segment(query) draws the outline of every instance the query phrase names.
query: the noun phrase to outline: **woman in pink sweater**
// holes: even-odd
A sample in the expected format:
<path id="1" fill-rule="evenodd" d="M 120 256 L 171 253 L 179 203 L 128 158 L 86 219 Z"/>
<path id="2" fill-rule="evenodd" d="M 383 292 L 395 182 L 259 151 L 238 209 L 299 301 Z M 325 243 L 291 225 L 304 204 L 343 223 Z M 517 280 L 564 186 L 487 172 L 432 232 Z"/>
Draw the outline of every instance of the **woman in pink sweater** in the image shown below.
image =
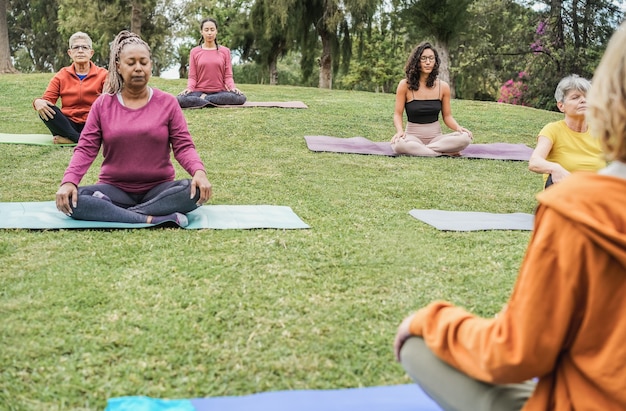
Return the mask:
<path id="1" fill-rule="evenodd" d="M 187 88 L 177 96 L 181 108 L 196 108 L 219 105 L 240 105 L 245 103 L 246 97 L 235 85 L 233 78 L 232 65 L 230 51 L 227 47 L 219 45 L 217 41 L 217 23 L 214 19 L 208 18 L 202 21 L 200 27 L 202 38 L 199 45 L 191 50 L 189 61 L 189 71 Z"/>
<path id="2" fill-rule="evenodd" d="M 174 96 L 148 86 L 152 66 L 150 48 L 140 37 L 127 31 L 121 31 L 111 44 L 109 76 L 104 87 L 104 93 L 94 103 L 82 134 L 56 195 L 56 203 L 58 210 L 75 219 L 133 223 L 158 224 L 169 221 L 185 227 L 188 223 L 185 215 L 210 199 L 212 188 L 189 132 L 184 116 Z M 77 187 L 95 159 L 102 147 L 103 159 L 97 184 Z M 169 155 L 172 151 L 176 160 L 191 175 L 191 179 L 175 180 L 175 171 Z"/>

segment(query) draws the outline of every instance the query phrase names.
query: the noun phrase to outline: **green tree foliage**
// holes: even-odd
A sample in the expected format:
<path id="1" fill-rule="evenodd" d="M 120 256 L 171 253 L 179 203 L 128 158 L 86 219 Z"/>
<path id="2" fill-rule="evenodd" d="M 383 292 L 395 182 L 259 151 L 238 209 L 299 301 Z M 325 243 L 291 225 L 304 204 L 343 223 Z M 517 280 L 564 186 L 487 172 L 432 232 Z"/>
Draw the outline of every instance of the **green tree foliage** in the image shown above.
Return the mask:
<path id="1" fill-rule="evenodd" d="M 471 23 L 461 33 L 453 71 L 458 97 L 470 99 L 501 100 L 555 111 L 554 89 L 561 78 L 569 74 L 578 74 L 584 77 L 591 78 L 608 39 L 623 17 L 623 12 L 618 9 L 621 2 L 589 0 L 585 2 L 575 1 L 547 1 L 539 8 L 537 2 L 526 4 L 511 0 L 477 0 L 468 8 Z"/>
<path id="2" fill-rule="evenodd" d="M 394 92 L 399 80 L 404 77 L 404 67 L 411 45 L 405 44 L 403 32 L 391 29 L 398 23 L 396 18 L 398 14 L 396 8 L 385 11 L 381 8 L 368 25 L 358 32 L 353 43 L 353 57 L 347 74 L 338 78 L 338 84 L 340 88 L 380 92 Z"/>
<path id="3" fill-rule="evenodd" d="M 177 39 L 174 56 L 181 66 L 180 71 L 181 77 L 186 77 L 188 70 L 188 60 L 190 50 L 201 42 L 200 25 L 201 21 L 206 18 L 214 18 L 218 24 L 218 43 L 231 49 L 235 61 L 239 61 L 246 42 L 242 38 L 250 36 L 249 18 L 250 8 L 254 2 L 245 0 L 185 0 L 180 2 L 177 10 L 172 13 L 173 34 Z"/>
<path id="4" fill-rule="evenodd" d="M 174 63 L 174 56 L 171 52 L 173 39 L 170 35 L 168 12 L 173 6 L 169 2 L 153 0 L 145 0 L 130 2 L 122 0 L 97 0 L 92 2 L 89 7 L 84 7 L 83 0 L 57 0 L 59 4 L 59 32 L 67 39 L 74 31 L 85 31 L 92 37 L 95 52 L 93 60 L 99 65 L 107 67 L 109 56 L 109 44 L 120 30 L 130 30 L 133 16 L 133 3 L 136 8 L 140 2 L 141 16 L 140 35 L 151 46 L 153 58 L 153 71 L 156 76 L 165 68 Z"/>
<path id="5" fill-rule="evenodd" d="M 468 7 L 468 20 L 472 23 L 466 25 L 459 34 L 458 43 L 452 54 L 455 63 L 451 71 L 455 83 L 456 97 L 465 99 L 494 101 L 498 99 L 500 86 L 508 80 L 518 77 L 518 73 L 528 69 L 529 57 L 535 58 L 542 64 L 551 64 L 550 58 L 545 55 L 532 56 L 531 46 L 538 13 L 511 0 L 477 0 Z"/>
<path id="6" fill-rule="evenodd" d="M 429 40 L 439 49 L 442 60 L 441 77 L 450 83 L 459 98 L 494 100 L 506 94 L 517 103 L 554 110 L 553 90 L 560 77 L 573 73 L 591 78 L 608 39 L 624 16 L 624 0 L 176 0 L 93 0 L 86 8 L 83 0 L 6 0 L 8 5 L 7 20 L 9 46 L 14 65 L 22 71 L 55 71 L 70 62 L 66 52 L 68 37 L 77 30 L 88 32 L 94 41 L 94 61 L 101 66 L 108 65 L 109 43 L 121 29 L 137 29 L 152 48 L 156 75 L 176 61 L 181 65 L 181 78 L 186 76 L 189 52 L 200 41 L 199 24 L 203 18 L 212 17 L 218 21 L 219 43 L 232 49 L 235 75 L 247 81 L 392 92 L 403 74 L 404 63 L 411 49 L 419 42 Z"/>
<path id="7" fill-rule="evenodd" d="M 417 34 L 417 38 L 424 37 L 432 39 L 433 45 L 438 49 L 441 62 L 439 72 L 440 77 L 445 81 L 450 82 L 453 88 L 449 73 L 450 61 L 450 56 L 449 47 L 452 41 L 457 39 L 461 31 L 468 23 L 469 14 L 467 9 L 473 0 L 415 0 L 409 4 L 404 13 L 404 20 L 407 26 L 411 28 L 413 32 Z"/>
<path id="8" fill-rule="evenodd" d="M 55 71 L 68 64 L 70 60 L 67 54 L 68 45 L 67 40 L 59 35 L 57 22 L 58 0 L 9 0 L 9 8 L 7 16 L 11 49 L 22 57 L 16 61 L 19 71 Z"/>

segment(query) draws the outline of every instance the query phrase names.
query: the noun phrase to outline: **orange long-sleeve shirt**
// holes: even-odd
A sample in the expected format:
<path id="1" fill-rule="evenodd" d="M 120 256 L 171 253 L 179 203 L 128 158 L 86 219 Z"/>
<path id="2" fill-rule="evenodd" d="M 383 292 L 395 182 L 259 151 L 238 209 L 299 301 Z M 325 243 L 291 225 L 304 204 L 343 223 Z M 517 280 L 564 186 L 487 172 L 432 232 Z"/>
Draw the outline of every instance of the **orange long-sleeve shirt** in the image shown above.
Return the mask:
<path id="1" fill-rule="evenodd" d="M 539 205 L 536 215 L 535 228 L 513 292 L 505 309 L 494 319 L 479 318 L 446 302 L 435 302 L 418 311 L 410 325 L 411 334 L 422 336 L 431 350 L 444 361 L 476 379 L 493 383 L 519 382 L 535 377 L 539 378 L 535 392 L 524 407 L 523 411 L 610 410 L 626 409 L 626 206 L 626 179 L 579 171 L 552 188 L 538 195 Z"/>
<path id="2" fill-rule="evenodd" d="M 55 105 L 60 97 L 61 100 L 61 112 L 71 120 L 77 123 L 85 123 L 92 104 L 102 92 L 104 83 L 109 72 L 104 68 L 98 67 L 90 61 L 90 68 L 86 77 L 81 81 L 76 74 L 73 64 L 60 70 L 55 75 L 49 83 L 42 98 Z"/>

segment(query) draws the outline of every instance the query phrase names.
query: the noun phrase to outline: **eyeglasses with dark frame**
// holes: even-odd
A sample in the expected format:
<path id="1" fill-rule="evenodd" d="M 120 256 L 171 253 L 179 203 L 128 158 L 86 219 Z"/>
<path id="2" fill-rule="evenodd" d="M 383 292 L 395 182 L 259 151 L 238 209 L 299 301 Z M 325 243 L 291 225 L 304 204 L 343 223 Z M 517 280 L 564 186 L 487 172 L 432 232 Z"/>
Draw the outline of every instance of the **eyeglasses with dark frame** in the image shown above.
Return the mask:
<path id="1" fill-rule="evenodd" d="M 74 51 L 81 50 L 85 50 L 87 51 L 91 49 L 91 47 L 87 45 L 74 45 L 76 46 L 72 46 L 70 49 Z"/>

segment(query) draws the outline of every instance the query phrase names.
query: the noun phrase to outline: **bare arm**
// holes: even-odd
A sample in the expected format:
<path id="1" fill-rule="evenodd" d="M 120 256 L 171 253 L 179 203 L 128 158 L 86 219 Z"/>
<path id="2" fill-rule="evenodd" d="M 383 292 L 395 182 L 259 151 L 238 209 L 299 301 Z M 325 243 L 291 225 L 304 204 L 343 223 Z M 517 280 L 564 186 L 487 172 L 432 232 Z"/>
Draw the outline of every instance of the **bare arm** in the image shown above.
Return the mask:
<path id="1" fill-rule="evenodd" d="M 392 143 L 404 137 L 403 115 L 405 106 L 406 99 L 406 95 L 408 88 L 407 83 L 405 78 L 399 82 L 396 92 L 396 96 L 393 119 L 393 123 L 396 131 L 392 139 Z"/>
<path id="2" fill-rule="evenodd" d="M 442 106 L 442 118 L 446 126 L 452 130 L 463 133 L 469 134 L 470 138 L 473 138 L 471 131 L 459 125 L 452 115 L 451 105 L 450 103 L 451 97 L 451 93 L 449 85 L 444 81 L 439 80 L 442 92 L 441 98 Z"/>
<path id="3" fill-rule="evenodd" d="M 560 164 L 546 160 L 548 155 L 552 149 L 553 145 L 552 141 L 548 137 L 539 135 L 537 145 L 530 158 L 528 167 L 530 171 L 542 174 L 551 174 L 554 183 L 558 182 L 570 174 L 568 171 L 563 168 Z"/>

